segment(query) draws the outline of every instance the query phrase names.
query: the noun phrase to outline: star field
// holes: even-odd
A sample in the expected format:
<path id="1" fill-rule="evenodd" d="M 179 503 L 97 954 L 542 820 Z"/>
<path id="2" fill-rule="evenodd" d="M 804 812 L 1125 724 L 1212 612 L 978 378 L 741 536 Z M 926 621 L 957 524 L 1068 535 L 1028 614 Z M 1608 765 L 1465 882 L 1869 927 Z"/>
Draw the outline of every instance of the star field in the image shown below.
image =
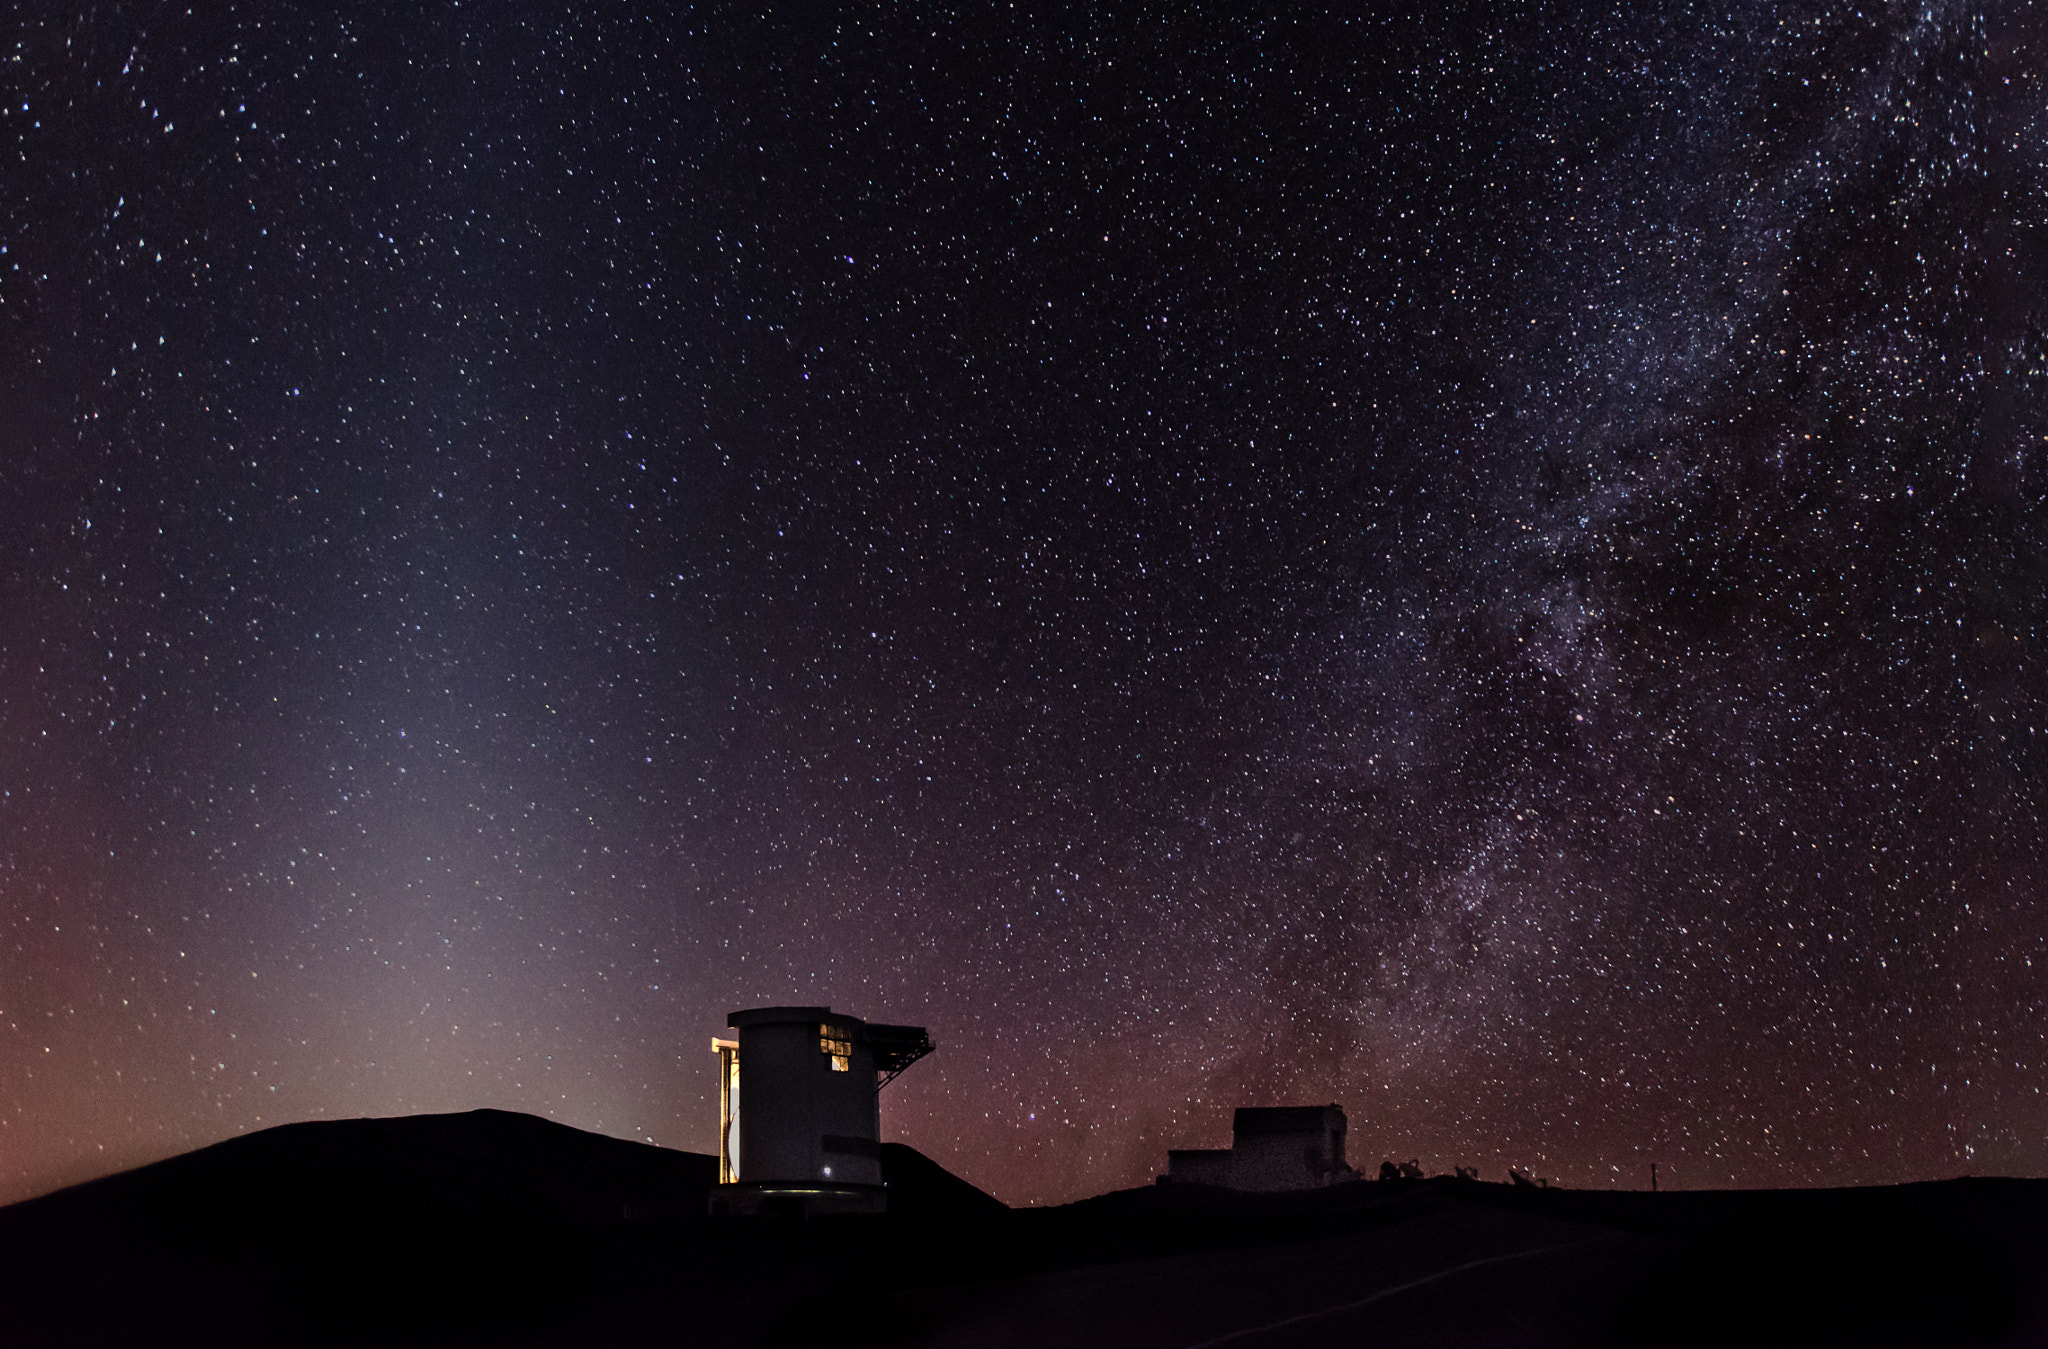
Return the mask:
<path id="1" fill-rule="evenodd" d="M 1354 1164 L 1515 1165 L 1578 1185 L 1822 1186 L 2048 1170 L 2043 650 L 2048 584 L 2048 31 L 2032 5 L 1456 8 L 1260 20 L 1218 9 L 854 6 L 813 17 L 736 7 L 590 12 L 444 1 L 335 14 L 292 5 L 110 6 L 16 20 L 0 51 L 0 1063 L 0 1201 L 293 1119 L 500 1107 L 703 1152 L 715 1146 L 715 1034 L 732 1008 L 794 1001 L 928 1027 L 941 1049 L 885 1093 L 884 1129 L 1011 1202 L 1055 1202 L 1151 1179 L 1168 1148 L 1222 1145 L 1234 1105 L 1342 1101 Z"/>

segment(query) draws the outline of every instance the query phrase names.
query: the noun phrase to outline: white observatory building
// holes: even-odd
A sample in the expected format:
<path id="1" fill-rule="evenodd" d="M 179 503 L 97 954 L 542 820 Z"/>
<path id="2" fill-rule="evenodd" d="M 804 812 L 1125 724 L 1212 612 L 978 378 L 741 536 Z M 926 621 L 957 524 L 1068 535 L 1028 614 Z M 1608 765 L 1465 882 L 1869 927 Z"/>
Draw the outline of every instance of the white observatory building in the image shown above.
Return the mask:
<path id="1" fill-rule="evenodd" d="M 1345 1160 L 1346 1115 L 1339 1104 L 1325 1106 L 1237 1108 L 1233 1123 L 1233 1145 L 1230 1149 L 1170 1150 L 1163 1183 L 1195 1183 L 1242 1190 L 1266 1191 L 1316 1188 L 1359 1178 Z"/>
<path id="2" fill-rule="evenodd" d="M 738 1036 L 712 1041 L 720 1060 L 720 1182 L 710 1193 L 711 1212 L 725 1215 L 881 1213 L 887 1207 L 880 1163 L 879 1089 L 934 1049 L 925 1028 L 871 1023 L 821 1007 L 771 1007 L 731 1012 L 728 1022 Z"/>

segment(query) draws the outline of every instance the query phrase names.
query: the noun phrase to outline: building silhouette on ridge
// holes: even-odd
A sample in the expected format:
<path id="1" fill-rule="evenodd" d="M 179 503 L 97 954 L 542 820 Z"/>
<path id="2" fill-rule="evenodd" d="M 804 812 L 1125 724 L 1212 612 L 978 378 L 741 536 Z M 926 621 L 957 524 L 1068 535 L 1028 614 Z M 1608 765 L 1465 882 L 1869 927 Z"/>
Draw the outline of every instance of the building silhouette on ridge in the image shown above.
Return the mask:
<path id="1" fill-rule="evenodd" d="M 1333 1103 L 1327 1106 L 1239 1107 L 1233 1115 L 1233 1145 L 1227 1149 L 1169 1150 L 1167 1172 L 1157 1179 L 1163 1184 L 1199 1184 L 1239 1190 L 1270 1191 L 1310 1189 L 1360 1178 L 1345 1160 L 1346 1117 L 1340 1105 Z"/>

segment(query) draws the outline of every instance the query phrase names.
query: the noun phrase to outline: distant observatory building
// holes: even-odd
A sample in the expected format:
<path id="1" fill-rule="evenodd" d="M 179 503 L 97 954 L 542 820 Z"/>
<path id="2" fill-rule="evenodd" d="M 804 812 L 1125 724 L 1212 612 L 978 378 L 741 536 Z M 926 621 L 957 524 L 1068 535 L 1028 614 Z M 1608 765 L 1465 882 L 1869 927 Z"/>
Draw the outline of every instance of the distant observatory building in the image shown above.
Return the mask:
<path id="1" fill-rule="evenodd" d="M 1159 1182 L 1204 1184 L 1240 1190 L 1276 1191 L 1314 1188 L 1359 1178 L 1345 1162 L 1346 1117 L 1339 1104 L 1310 1107 L 1245 1107 L 1235 1110 L 1231 1149 L 1170 1150 L 1167 1171 Z"/>
<path id="2" fill-rule="evenodd" d="M 880 1213 L 885 1207 L 880 1158 L 878 1093 L 884 1085 L 934 1049 L 925 1028 L 870 1023 L 820 1007 L 772 1007 L 732 1012 L 727 1021 L 738 1037 L 712 1041 L 720 1060 L 720 1182 L 709 1199 L 714 1215 Z"/>

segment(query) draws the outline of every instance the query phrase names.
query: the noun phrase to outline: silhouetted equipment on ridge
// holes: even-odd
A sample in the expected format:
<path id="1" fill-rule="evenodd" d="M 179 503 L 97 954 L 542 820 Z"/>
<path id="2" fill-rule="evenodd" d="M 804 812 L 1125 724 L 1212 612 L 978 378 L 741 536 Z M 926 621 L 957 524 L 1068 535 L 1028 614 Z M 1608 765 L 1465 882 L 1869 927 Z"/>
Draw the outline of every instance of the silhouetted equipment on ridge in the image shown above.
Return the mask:
<path id="1" fill-rule="evenodd" d="M 886 1212 L 879 1134 L 879 1091 L 934 1048 L 924 1028 L 867 1022 L 820 1007 L 769 1007 L 732 1012 L 727 1021 L 738 1037 L 712 1041 L 720 1060 L 720 1178 L 708 1201 L 715 1215 L 785 1214 L 803 1216 Z"/>
<path id="2" fill-rule="evenodd" d="M 1323 1107 L 1241 1107 L 1234 1112 L 1232 1148 L 1169 1150 L 1167 1173 L 1159 1178 L 1160 1183 L 1209 1185 L 1238 1190 L 1268 1191 L 1310 1189 L 1359 1178 L 1345 1162 L 1344 1150 L 1347 1121 L 1341 1106 L 1334 1103 Z"/>

